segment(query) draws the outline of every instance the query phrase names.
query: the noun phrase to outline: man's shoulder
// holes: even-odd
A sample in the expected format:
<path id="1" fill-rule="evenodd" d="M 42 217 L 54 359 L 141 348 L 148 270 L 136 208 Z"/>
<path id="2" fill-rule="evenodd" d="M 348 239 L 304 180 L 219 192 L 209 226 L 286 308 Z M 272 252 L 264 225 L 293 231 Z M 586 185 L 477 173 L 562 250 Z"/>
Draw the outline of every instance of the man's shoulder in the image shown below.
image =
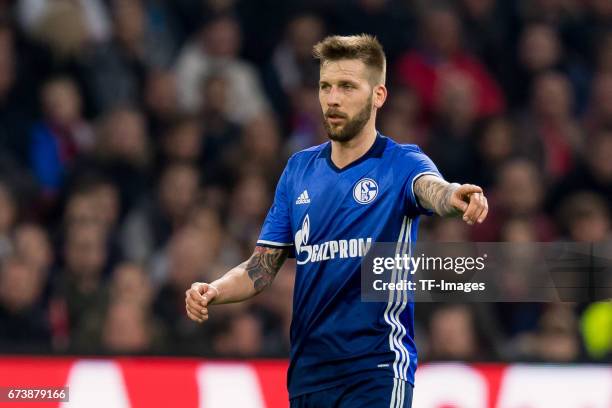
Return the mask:
<path id="1" fill-rule="evenodd" d="M 310 158 L 318 156 L 322 150 L 328 146 L 330 142 L 329 141 L 319 145 L 313 146 L 293 153 L 289 159 L 289 162 L 299 162 L 305 160 L 309 160 Z"/>
<path id="2" fill-rule="evenodd" d="M 412 156 L 416 154 L 424 154 L 422 150 L 419 145 L 415 144 L 409 144 L 399 143 L 387 136 L 382 136 L 387 139 L 387 144 L 386 148 L 387 152 L 396 154 L 401 157 L 408 156 Z"/>
<path id="3" fill-rule="evenodd" d="M 397 173 L 409 178 L 413 175 L 425 172 L 438 173 L 437 169 L 431 158 L 425 154 L 419 145 L 415 144 L 408 144 L 398 143 L 391 140 L 387 144 L 387 152 L 389 159 L 388 166 L 397 171 Z"/>
<path id="4" fill-rule="evenodd" d="M 311 154 L 314 152 L 318 153 L 319 152 L 328 146 L 331 143 L 328 141 L 324 142 L 324 143 L 307 148 L 299 151 L 294 154 L 295 155 L 307 154 Z"/>

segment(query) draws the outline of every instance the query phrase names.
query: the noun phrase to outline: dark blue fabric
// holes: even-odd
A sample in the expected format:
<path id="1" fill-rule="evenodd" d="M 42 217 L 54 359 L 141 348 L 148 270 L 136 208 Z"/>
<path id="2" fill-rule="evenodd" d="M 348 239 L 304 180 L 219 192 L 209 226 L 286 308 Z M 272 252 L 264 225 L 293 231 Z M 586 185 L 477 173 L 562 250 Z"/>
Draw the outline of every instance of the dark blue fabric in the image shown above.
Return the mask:
<path id="1" fill-rule="evenodd" d="M 411 408 L 412 404 L 413 390 L 413 386 L 409 383 L 402 380 L 379 376 L 380 377 L 367 377 L 355 382 L 352 382 L 312 393 L 301 395 L 290 400 L 290 408 Z"/>
<path id="2" fill-rule="evenodd" d="M 47 126 L 40 123 L 33 127 L 30 148 L 30 157 L 32 168 L 38 182 L 43 189 L 47 191 L 56 191 L 62 184 L 64 173 L 64 167 L 60 157 L 57 141 Z"/>

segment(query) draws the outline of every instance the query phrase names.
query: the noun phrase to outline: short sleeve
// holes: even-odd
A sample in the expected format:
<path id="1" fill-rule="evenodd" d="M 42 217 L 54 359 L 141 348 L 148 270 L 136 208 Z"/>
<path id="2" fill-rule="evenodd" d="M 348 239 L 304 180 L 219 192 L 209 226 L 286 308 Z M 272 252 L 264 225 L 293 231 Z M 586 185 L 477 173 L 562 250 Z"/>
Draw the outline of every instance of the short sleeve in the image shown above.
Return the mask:
<path id="1" fill-rule="evenodd" d="M 291 229 L 291 221 L 290 213 L 291 209 L 288 192 L 288 173 L 289 163 L 282 174 L 277 185 L 273 204 L 268 212 L 261 231 L 257 244 L 259 246 L 278 248 L 289 248 L 293 247 L 293 239 Z"/>
<path id="2" fill-rule="evenodd" d="M 417 147 L 415 146 L 414 150 L 409 151 L 406 155 L 406 165 L 410 168 L 406 182 L 406 205 L 409 212 L 427 215 L 433 215 L 434 212 L 423 207 L 419 202 L 414 192 L 414 184 L 419 177 L 426 175 L 433 175 L 443 179 L 443 177 L 436 166 L 430 158 Z"/>

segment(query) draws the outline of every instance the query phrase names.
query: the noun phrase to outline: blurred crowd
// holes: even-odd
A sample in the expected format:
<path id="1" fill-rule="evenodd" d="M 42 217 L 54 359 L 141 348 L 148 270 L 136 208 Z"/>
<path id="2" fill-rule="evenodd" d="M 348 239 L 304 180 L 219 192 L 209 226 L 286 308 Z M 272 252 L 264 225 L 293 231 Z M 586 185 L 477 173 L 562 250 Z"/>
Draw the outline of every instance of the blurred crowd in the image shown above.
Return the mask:
<path id="1" fill-rule="evenodd" d="M 317 93 L 318 63 L 311 58 L 311 46 L 328 34 L 374 33 L 387 51 L 389 99 L 379 115 L 378 130 L 402 143 L 419 143 L 449 181 L 480 184 L 490 198 L 490 216 L 483 225 L 469 227 L 458 219 L 428 218 L 422 222 L 420 239 L 431 241 L 488 241 L 533 242 L 564 240 L 591 242 L 610 240 L 612 200 L 612 3 L 608 0 L 319 0 L 305 1 L 241 0 L 4 0 L 0 4 L 0 352 L 189 354 L 238 357 L 287 356 L 294 266 L 289 260 L 270 288 L 252 301 L 215 308 L 207 325 L 197 325 L 185 317 L 184 293 L 193 281 L 211 281 L 250 256 L 282 169 L 290 153 L 326 140 Z M 580 361 L 608 359 L 612 354 L 612 303 L 417 304 L 417 339 L 423 359 Z"/>

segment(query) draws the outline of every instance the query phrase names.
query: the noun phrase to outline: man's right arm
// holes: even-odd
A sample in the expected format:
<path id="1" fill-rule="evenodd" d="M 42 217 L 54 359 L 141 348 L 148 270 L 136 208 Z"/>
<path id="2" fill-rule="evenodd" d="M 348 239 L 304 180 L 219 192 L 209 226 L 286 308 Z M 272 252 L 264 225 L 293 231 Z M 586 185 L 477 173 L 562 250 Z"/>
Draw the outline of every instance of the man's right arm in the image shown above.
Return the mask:
<path id="1" fill-rule="evenodd" d="M 289 248 L 272 248 L 257 246 L 249 259 L 226 273 L 220 278 L 210 283 L 195 283 L 186 292 L 186 306 L 187 314 L 191 319 L 200 323 L 208 319 L 208 306 L 212 304 L 219 304 L 239 302 L 253 297 L 270 285 L 289 254 Z"/>

